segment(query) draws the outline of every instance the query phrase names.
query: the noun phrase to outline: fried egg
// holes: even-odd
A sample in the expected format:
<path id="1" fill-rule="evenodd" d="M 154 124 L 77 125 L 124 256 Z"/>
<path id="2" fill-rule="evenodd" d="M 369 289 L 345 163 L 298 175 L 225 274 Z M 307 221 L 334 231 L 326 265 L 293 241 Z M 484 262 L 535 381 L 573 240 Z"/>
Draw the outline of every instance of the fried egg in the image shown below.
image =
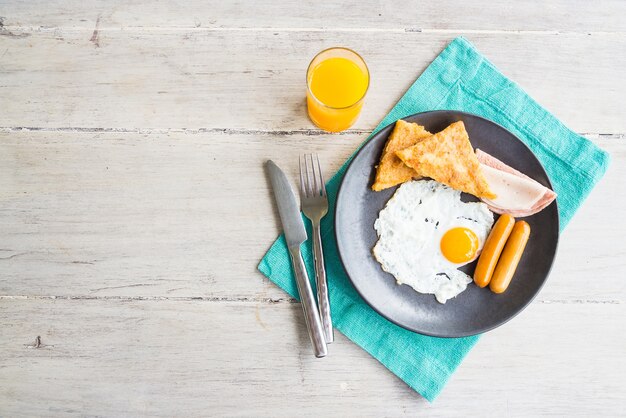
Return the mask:
<path id="1" fill-rule="evenodd" d="M 399 284 L 407 284 L 420 293 L 433 294 L 440 303 L 444 303 L 464 291 L 472 278 L 457 268 L 476 260 L 493 225 L 493 215 L 486 204 L 479 202 L 461 202 L 461 192 L 432 180 L 414 180 L 401 185 L 379 214 L 374 227 L 379 238 L 372 251 L 383 270 L 393 275 Z"/>

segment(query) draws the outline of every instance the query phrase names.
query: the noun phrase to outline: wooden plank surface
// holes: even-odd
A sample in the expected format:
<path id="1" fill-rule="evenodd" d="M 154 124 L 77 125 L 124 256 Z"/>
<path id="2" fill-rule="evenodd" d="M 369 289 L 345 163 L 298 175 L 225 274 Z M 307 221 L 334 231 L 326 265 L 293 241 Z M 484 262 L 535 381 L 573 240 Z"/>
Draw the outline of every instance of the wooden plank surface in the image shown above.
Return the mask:
<path id="1" fill-rule="evenodd" d="M 626 86 L 621 75 L 626 64 L 625 1 L 421 2 L 338 1 L 328 5 L 318 2 L 90 1 L 16 2 L 0 2 L 0 373 L 0 416 L 294 416 L 537 416 L 625 416 L 626 356 L 624 259 L 626 223 L 620 220 L 626 186 Z M 611 169 L 563 234 L 552 276 L 534 303 L 509 324 L 485 335 L 435 403 L 430 405 L 350 341 L 339 335 L 328 357 L 320 362 L 310 356 L 300 306 L 256 271 L 257 262 L 280 230 L 261 163 L 272 157 L 295 179 L 298 153 L 320 152 L 327 174 L 336 170 L 448 41 L 463 34 L 499 68 L 568 125 L 611 153 Z M 323 134 L 305 117 L 303 72 L 311 57 L 325 47 L 338 44 L 354 48 L 365 56 L 373 76 L 363 115 L 353 129 L 340 135 Z"/>
<path id="2" fill-rule="evenodd" d="M 362 116 L 353 128 L 371 131 L 433 59 L 458 34 L 410 33 L 313 32 L 305 31 L 200 32 L 189 30 L 133 30 L 99 31 L 97 48 L 91 40 L 92 30 L 61 30 L 40 32 L 16 31 L 27 37 L 0 37 L 0 95 L 7 103 L 0 115 L 0 127 L 73 128 L 110 128 L 132 130 L 140 128 L 183 129 L 307 130 L 315 127 L 304 115 L 304 71 L 313 55 L 323 48 L 337 44 L 349 46 L 363 54 L 372 72 L 372 81 Z M 626 36 L 616 35 L 558 34 L 488 34 L 468 34 L 469 39 L 497 66 L 576 131 L 588 133 L 626 133 L 626 119 L 622 117 L 626 104 L 626 96 L 614 79 L 626 66 Z"/>
<path id="3" fill-rule="evenodd" d="M 287 169 L 292 180 L 297 177 L 297 155 L 302 148 L 320 153 L 328 173 L 334 173 L 356 147 L 363 135 L 335 138 L 331 136 L 194 134 L 153 135 L 102 133 L 19 132 L 0 135 L 0 210 L 3 235 L 4 280 L 0 281 L 0 291 L 8 295 L 107 296 L 111 295 L 265 299 L 285 296 L 255 271 L 255 266 L 279 230 L 262 164 L 271 157 Z M 626 190 L 626 143 L 619 139 L 595 141 L 611 153 L 615 161 L 607 178 L 602 182 L 563 236 L 556 265 L 549 284 L 540 295 L 547 300 L 583 300 L 602 301 L 615 299 L 615 293 L 626 295 L 626 282 L 618 279 L 590 281 L 589 276 L 609 277 L 622 260 L 624 228 L 611 217 L 596 217 L 599 211 L 620 212 L 620 203 L 614 200 L 610 190 Z M 228 187 L 235 180 L 237 187 Z"/>
<path id="4" fill-rule="evenodd" d="M 416 0 L 391 0 L 382 2 L 375 0 L 341 0 L 323 4 L 313 0 L 276 2 L 267 0 L 251 2 L 239 1 L 133 1 L 115 0 L 106 2 L 69 0 L 63 1 L 34 0 L 26 2 L 11 1 L 4 9 L 0 4 L 0 15 L 5 17 L 4 25 L 9 28 L 18 27 L 48 28 L 87 27 L 92 29 L 99 18 L 99 28 L 187 28 L 216 30 L 272 28 L 305 29 L 337 29 L 367 31 L 444 31 L 448 30 L 497 31 L 598 32 L 603 33 L 626 32 L 626 26 L 622 18 L 626 11 L 626 4 L 618 0 L 606 0 L 591 2 L 580 0 L 555 0 L 545 4 L 530 0 L 514 2 L 498 0 L 487 3 L 447 0 L 428 2 Z"/>
<path id="5" fill-rule="evenodd" d="M 503 416 L 524 417 L 548 414 L 555 416 L 615 416 L 625 413 L 622 390 L 626 359 L 623 355 L 626 333 L 621 323 L 626 312 L 624 304 L 535 303 L 513 326 L 502 327 L 482 338 L 435 404 L 429 404 L 340 334 L 326 358 L 318 361 L 310 353 L 299 304 L 288 303 L 228 302 L 177 301 L 0 299 L 0 410 L 7 416 L 85 415 L 110 416 L 293 416 L 295 411 L 304 416 L 376 416 L 415 415 L 430 417 Z M 35 348 L 37 335 L 41 337 L 39 348 Z"/>
<path id="6" fill-rule="evenodd" d="M 292 179 L 297 178 L 297 155 L 304 149 L 319 153 L 328 173 L 334 173 L 363 139 L 364 135 L 236 135 L 214 133 L 145 135 L 134 133 L 73 133 L 36 131 L 0 133 L 0 230 L 4 231 L 0 251 L 4 280 L 0 280 L 0 293 L 11 295 L 189 297 L 267 299 L 285 298 L 284 294 L 256 271 L 256 265 L 280 229 L 262 163 L 270 157 L 287 170 Z M 595 139 L 598 144 L 610 152 L 614 161 L 610 171 L 562 237 L 556 264 L 548 284 L 541 294 L 542 300 L 622 300 L 626 290 L 625 281 L 590 280 L 590 276 L 609 277 L 622 262 L 626 223 L 618 222 L 612 217 L 598 217 L 597 213 L 616 208 L 612 190 L 626 190 L 626 143 L 620 139 Z"/>

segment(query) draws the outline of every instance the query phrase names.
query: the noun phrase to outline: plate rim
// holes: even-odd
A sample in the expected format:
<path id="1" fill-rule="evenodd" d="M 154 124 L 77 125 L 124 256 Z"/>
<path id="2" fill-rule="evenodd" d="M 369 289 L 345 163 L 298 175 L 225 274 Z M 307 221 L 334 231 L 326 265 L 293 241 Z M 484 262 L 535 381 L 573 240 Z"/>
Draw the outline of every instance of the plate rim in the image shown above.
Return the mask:
<path id="1" fill-rule="evenodd" d="M 515 134 L 500 124 L 482 116 L 468 112 L 449 109 L 451 110 L 433 110 L 414 113 L 397 119 L 381 128 L 361 145 L 351 157 L 345 171 L 342 176 L 337 192 L 333 214 L 334 237 L 340 262 L 344 272 L 355 290 L 364 302 L 378 314 L 395 325 L 412 332 L 428 336 L 442 338 L 458 338 L 469 337 L 483 334 L 504 325 L 518 315 L 528 307 L 544 287 L 552 271 L 558 250 L 561 235 L 560 226 L 560 218 L 558 208 L 558 198 L 551 203 L 555 205 L 556 213 L 556 224 L 557 230 L 554 253 L 545 276 L 535 293 L 513 314 L 507 318 L 490 326 L 481 327 L 477 330 L 465 333 L 448 334 L 423 331 L 399 322 L 390 317 L 382 312 L 369 302 L 347 271 L 341 248 L 337 225 L 338 221 L 337 215 L 339 207 L 339 201 L 346 177 L 357 158 L 374 138 L 399 120 L 405 120 L 421 115 L 441 113 L 453 113 L 477 118 L 497 126 L 506 131 L 525 147 L 538 163 L 547 180 L 547 187 L 554 191 L 551 180 L 542 163 L 526 143 Z"/>

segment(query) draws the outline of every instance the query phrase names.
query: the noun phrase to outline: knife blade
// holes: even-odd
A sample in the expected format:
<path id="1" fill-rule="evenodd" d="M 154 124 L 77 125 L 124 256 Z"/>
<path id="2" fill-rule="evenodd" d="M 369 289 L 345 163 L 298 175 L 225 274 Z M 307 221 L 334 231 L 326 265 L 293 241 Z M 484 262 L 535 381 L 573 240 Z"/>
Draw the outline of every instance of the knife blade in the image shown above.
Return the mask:
<path id="1" fill-rule="evenodd" d="M 268 159 L 267 166 L 278 209 L 286 240 L 288 247 L 299 246 L 307 240 L 307 235 L 300 212 L 299 206 L 293 191 L 284 172 L 272 161 Z"/>
<path id="2" fill-rule="evenodd" d="M 291 259 L 292 265 L 308 331 L 316 357 L 324 357 L 327 353 L 327 348 L 319 313 L 305 266 L 300 251 L 300 246 L 307 238 L 306 232 L 295 195 L 284 172 L 272 161 L 268 159 L 266 166 L 272 186 Z"/>

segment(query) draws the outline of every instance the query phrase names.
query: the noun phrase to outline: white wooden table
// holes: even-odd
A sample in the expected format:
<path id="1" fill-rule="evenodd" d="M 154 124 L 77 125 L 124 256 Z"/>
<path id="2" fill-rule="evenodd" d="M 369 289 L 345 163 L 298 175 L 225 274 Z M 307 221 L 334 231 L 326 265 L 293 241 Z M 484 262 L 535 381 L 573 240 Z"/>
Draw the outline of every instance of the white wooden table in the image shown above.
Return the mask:
<path id="1" fill-rule="evenodd" d="M 626 416 L 626 225 L 623 194 L 626 190 L 626 3 L 618 1 L 452 1 L 420 2 L 359 0 L 260 2 L 224 1 L 2 1 L 0 8 L 0 416 L 96 415 L 101 416 L 299 416 L 532 416 Z M 329 173 L 338 168 L 442 48 L 458 35 L 464 35 L 500 69 L 567 124 L 612 154 L 611 169 L 563 234 L 554 271 L 538 298 L 515 320 L 483 337 L 434 404 L 430 404 L 341 334 L 323 361 L 312 358 L 299 306 L 257 271 L 256 265 L 280 229 L 261 164 L 272 157 L 295 178 L 299 152 L 319 152 Z M 320 132 L 305 117 L 304 72 L 314 53 L 333 44 L 351 47 L 363 54 L 372 72 L 372 84 L 361 119 L 350 131 L 335 136 Z"/>

